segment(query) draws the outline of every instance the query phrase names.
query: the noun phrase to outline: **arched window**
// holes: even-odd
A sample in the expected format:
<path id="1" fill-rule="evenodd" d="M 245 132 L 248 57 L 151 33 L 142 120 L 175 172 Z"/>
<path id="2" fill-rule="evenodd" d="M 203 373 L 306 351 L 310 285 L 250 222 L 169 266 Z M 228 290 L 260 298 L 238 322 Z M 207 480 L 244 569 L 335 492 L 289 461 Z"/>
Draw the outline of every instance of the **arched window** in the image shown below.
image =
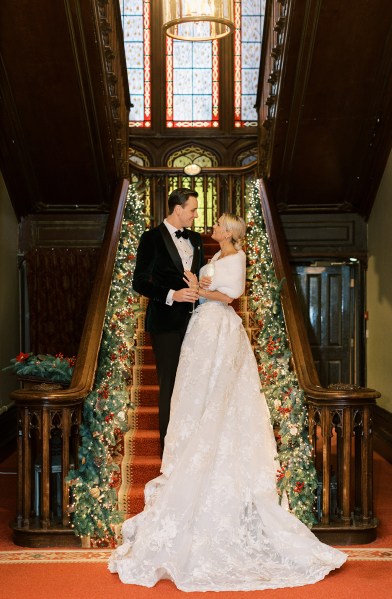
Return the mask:
<path id="1" fill-rule="evenodd" d="M 218 205 L 217 200 L 216 178 L 214 175 L 208 176 L 189 176 L 183 173 L 181 175 L 177 175 L 170 177 L 169 186 L 169 192 L 178 187 L 188 187 L 198 192 L 198 216 L 194 224 L 195 230 L 203 232 L 211 229 L 217 218 Z M 195 145 L 191 145 L 177 150 L 171 153 L 167 159 L 167 166 L 181 168 L 191 164 L 196 164 L 202 168 L 218 166 L 219 162 L 217 157 L 214 153 L 210 151 Z"/>
<path id="2" fill-rule="evenodd" d="M 235 159 L 235 162 L 236 166 L 245 166 L 254 162 L 257 160 L 258 151 L 256 146 L 253 146 L 247 149 L 246 149 L 239 152 Z"/>

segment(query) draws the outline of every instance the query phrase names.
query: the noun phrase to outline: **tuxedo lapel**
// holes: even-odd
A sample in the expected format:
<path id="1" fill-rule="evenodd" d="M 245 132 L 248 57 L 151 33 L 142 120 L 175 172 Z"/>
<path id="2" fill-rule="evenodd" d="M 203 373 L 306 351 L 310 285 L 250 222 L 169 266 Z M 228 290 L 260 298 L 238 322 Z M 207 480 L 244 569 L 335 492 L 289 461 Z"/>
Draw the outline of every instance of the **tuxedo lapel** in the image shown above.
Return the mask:
<path id="1" fill-rule="evenodd" d="M 159 224 L 159 229 L 161 234 L 167 250 L 173 262 L 182 275 L 184 271 L 182 262 L 175 244 L 167 228 L 164 223 Z"/>
<path id="2" fill-rule="evenodd" d="M 189 237 L 193 247 L 194 248 L 192 264 L 191 268 L 191 272 L 195 273 L 198 272 L 200 263 L 200 254 L 201 250 L 200 243 L 200 237 L 199 235 L 195 235 L 193 231 L 190 230 L 189 233 L 190 237 Z"/>

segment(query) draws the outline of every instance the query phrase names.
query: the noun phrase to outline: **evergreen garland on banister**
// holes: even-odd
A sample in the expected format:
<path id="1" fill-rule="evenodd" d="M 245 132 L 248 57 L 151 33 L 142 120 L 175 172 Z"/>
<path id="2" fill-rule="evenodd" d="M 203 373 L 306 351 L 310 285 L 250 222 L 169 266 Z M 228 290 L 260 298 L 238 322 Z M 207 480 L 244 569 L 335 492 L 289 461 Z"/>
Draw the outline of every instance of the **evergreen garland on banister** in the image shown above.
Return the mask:
<path id="1" fill-rule="evenodd" d="M 246 197 L 248 229 L 246 242 L 248 262 L 248 278 L 251 282 L 248 295 L 250 304 L 250 310 L 254 315 L 255 322 L 260 329 L 254 342 L 262 388 L 265 394 L 276 433 L 280 466 L 277 470 L 277 487 L 280 495 L 287 494 L 290 508 L 301 521 L 310 527 L 316 522 L 314 510 L 317 479 L 313 459 L 313 453 L 308 434 L 308 411 L 303 391 L 299 388 L 295 373 L 289 369 L 290 353 L 280 299 L 280 285 L 276 278 L 261 208 L 258 184 L 253 182 L 248 185 Z"/>
<path id="2" fill-rule="evenodd" d="M 142 202 L 131 184 L 129 189 L 115 262 L 111 287 L 106 313 L 95 381 L 93 389 L 84 402 L 83 419 L 80 431 L 81 440 L 78 469 L 70 470 L 68 478 L 72 492 L 72 503 L 69 508 L 75 533 L 79 536 L 94 539 L 95 545 L 114 545 L 115 525 L 122 522 L 123 516 L 116 510 L 117 498 L 116 491 L 120 478 L 120 468 L 116 460 L 117 444 L 121 441 L 123 432 L 127 429 L 127 412 L 130 407 L 129 389 L 134 361 L 134 338 L 139 310 L 139 297 L 132 289 L 132 281 L 138 244 L 145 225 Z"/>

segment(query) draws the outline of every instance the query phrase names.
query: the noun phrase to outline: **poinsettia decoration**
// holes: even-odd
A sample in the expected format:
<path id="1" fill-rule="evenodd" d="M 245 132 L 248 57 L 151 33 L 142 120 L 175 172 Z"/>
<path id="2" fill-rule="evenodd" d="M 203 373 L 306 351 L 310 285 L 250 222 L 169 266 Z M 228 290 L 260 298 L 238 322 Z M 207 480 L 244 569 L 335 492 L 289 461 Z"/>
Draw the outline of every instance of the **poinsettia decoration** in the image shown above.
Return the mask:
<path id="1" fill-rule="evenodd" d="M 11 359 L 10 365 L 2 369 L 4 371 L 10 371 L 16 374 L 20 377 L 32 377 L 57 382 L 63 385 L 69 385 L 71 381 L 76 360 L 76 357 L 65 357 L 61 352 L 55 355 L 47 354 L 37 354 L 20 352 L 16 357 Z"/>

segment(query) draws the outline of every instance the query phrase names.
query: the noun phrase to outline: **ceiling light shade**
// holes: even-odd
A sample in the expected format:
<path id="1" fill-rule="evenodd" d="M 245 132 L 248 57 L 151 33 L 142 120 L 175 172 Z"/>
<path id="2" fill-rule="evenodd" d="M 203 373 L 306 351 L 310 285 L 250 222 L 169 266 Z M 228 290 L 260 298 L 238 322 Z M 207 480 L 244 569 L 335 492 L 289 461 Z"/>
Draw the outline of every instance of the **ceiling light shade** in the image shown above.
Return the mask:
<path id="1" fill-rule="evenodd" d="M 167 35 L 175 39 L 190 41 L 204 41 L 222 38 L 234 31 L 234 18 L 233 0 L 163 0 L 163 29 Z"/>
<path id="2" fill-rule="evenodd" d="M 185 166 L 183 170 L 186 175 L 190 175 L 193 176 L 198 175 L 201 171 L 202 170 L 200 166 L 196 164 L 189 164 Z"/>

